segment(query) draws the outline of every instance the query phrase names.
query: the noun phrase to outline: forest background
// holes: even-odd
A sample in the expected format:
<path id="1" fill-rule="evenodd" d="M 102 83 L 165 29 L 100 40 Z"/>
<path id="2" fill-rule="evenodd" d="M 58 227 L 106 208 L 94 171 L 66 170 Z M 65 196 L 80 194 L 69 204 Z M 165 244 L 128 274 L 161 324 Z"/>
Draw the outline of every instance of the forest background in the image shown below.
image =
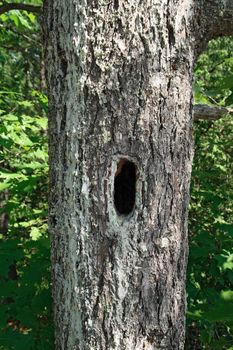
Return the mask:
<path id="1" fill-rule="evenodd" d="M 36 13 L 18 10 L 13 10 L 2 13 L 1 9 L 4 4 L 0 2 L 0 151 L 1 155 L 0 162 L 0 329 L 0 350 L 53 350 L 52 302 L 50 276 L 50 244 L 47 223 L 48 168 L 47 122 L 47 105 L 45 74 L 45 68 L 43 62 L 42 35 L 39 23 L 41 19 Z M 217 121 L 198 121 L 194 122 L 195 153 L 192 176 L 191 197 L 189 216 L 189 236 L 190 246 L 187 282 L 187 294 L 188 298 L 186 350 L 208 349 L 213 350 L 233 350 L 233 249 L 232 245 L 233 231 L 233 116 L 227 115 Z M 233 108 L 233 37 L 227 37 L 210 42 L 206 51 L 200 56 L 195 69 L 194 89 L 195 103 L 200 103 Z M 42 5 L 40 0 L 26 1 L 34 5 Z"/>

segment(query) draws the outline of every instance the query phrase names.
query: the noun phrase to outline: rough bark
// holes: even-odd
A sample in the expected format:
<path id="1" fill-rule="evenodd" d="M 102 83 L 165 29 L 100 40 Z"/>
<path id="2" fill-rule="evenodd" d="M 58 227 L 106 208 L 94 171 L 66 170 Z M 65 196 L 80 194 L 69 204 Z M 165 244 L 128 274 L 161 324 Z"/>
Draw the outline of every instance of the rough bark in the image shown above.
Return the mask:
<path id="1" fill-rule="evenodd" d="M 233 0 L 204 0 L 203 5 L 203 12 L 202 16 L 204 25 L 205 27 L 206 35 L 208 39 L 212 39 L 220 36 L 233 35 Z"/>
<path id="2" fill-rule="evenodd" d="M 195 7 L 194 28 L 193 28 L 196 32 L 195 36 L 196 40 L 196 50 L 197 54 L 204 50 L 209 40 L 222 36 L 233 35 L 233 0 L 194 0 Z"/>
<path id="3" fill-rule="evenodd" d="M 53 286 L 56 339 L 56 350 L 98 350 L 113 349 L 122 350 L 183 349 L 184 338 L 185 290 L 185 275 L 187 260 L 187 212 L 192 156 L 192 74 L 197 31 L 195 27 L 196 10 L 193 0 L 96 1 L 92 0 L 47 0 L 45 4 L 46 21 L 45 26 L 47 69 L 49 92 L 50 199 L 50 229 L 52 240 Z M 133 176 L 126 173 L 126 180 L 117 178 L 126 164 L 132 164 L 136 167 L 135 203 L 131 212 L 126 215 L 123 209 L 114 205 L 114 200 L 125 201 L 125 196 L 116 196 L 114 186 L 123 191 L 127 182 L 134 182 Z M 126 191 L 134 191 L 134 185 L 126 185 Z"/>

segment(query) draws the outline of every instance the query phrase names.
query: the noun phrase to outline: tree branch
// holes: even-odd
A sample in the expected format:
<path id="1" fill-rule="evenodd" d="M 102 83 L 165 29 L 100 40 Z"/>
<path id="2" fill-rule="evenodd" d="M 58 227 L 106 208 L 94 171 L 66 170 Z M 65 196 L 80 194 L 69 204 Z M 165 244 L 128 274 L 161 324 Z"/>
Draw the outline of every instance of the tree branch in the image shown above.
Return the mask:
<path id="1" fill-rule="evenodd" d="M 1 15 L 11 10 L 24 10 L 28 12 L 31 12 L 40 14 L 42 9 L 41 6 L 31 5 L 31 4 L 13 3 L 8 3 L 2 2 L 2 5 L 0 5 L 0 15 Z"/>
<path id="2" fill-rule="evenodd" d="M 208 20 L 208 25 L 210 25 L 210 32 L 209 34 L 211 38 L 215 38 L 221 36 L 226 36 L 233 35 L 233 1 L 231 0 L 206 0 L 206 8 L 205 15 L 207 16 Z"/>
<path id="3" fill-rule="evenodd" d="M 193 106 L 194 116 L 194 120 L 213 120 L 211 121 L 217 120 L 221 118 L 227 114 L 229 114 L 233 115 L 233 109 L 231 109 L 223 107 L 219 107 L 202 104 L 198 104 Z"/>
<path id="4" fill-rule="evenodd" d="M 199 54 L 205 49 L 208 42 L 212 39 L 223 36 L 228 36 L 233 35 L 233 0 L 195 0 L 195 14 L 194 18 L 193 27 L 194 32 L 198 33 L 197 37 L 196 48 L 197 55 Z"/>

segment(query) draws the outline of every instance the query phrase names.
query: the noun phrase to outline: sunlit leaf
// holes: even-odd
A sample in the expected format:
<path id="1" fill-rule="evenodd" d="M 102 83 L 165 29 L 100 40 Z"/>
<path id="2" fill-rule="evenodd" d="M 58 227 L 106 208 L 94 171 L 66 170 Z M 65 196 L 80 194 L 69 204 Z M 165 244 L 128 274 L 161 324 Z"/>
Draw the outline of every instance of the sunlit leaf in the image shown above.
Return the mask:
<path id="1" fill-rule="evenodd" d="M 31 229 L 30 236 L 34 242 L 35 241 L 37 240 L 41 237 L 41 233 L 40 231 L 37 227 L 34 227 Z"/>

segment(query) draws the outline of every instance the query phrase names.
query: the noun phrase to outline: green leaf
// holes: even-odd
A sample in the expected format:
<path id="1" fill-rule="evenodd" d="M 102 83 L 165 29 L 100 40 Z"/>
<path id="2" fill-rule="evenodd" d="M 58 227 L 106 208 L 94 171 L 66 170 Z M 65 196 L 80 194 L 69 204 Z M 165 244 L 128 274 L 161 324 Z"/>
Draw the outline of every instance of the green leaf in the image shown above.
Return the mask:
<path id="1" fill-rule="evenodd" d="M 10 187 L 12 185 L 8 182 L 3 182 L 1 183 L 0 184 L 0 191 L 2 191 Z"/>
<path id="2" fill-rule="evenodd" d="M 225 251 L 225 253 L 218 255 L 215 256 L 215 258 L 218 262 L 218 265 L 222 271 L 224 271 L 228 269 L 231 270 L 233 269 L 233 254 L 232 254 L 229 252 Z"/>
<path id="3" fill-rule="evenodd" d="M 232 324 L 233 322 L 233 317 L 232 319 L 233 311 L 233 303 L 228 303 L 220 302 L 219 300 L 219 302 L 212 306 L 212 308 L 208 311 L 204 313 L 203 314 L 203 318 L 207 319 L 208 321 L 215 322 L 227 322 Z"/>
<path id="4" fill-rule="evenodd" d="M 221 299 L 223 299 L 225 301 L 229 301 L 233 302 L 233 291 L 231 290 L 227 290 L 225 291 L 221 291 Z"/>
<path id="5" fill-rule="evenodd" d="M 31 237 L 33 241 L 37 241 L 41 236 L 42 235 L 40 230 L 36 227 L 34 227 L 31 229 L 30 236 Z"/>

